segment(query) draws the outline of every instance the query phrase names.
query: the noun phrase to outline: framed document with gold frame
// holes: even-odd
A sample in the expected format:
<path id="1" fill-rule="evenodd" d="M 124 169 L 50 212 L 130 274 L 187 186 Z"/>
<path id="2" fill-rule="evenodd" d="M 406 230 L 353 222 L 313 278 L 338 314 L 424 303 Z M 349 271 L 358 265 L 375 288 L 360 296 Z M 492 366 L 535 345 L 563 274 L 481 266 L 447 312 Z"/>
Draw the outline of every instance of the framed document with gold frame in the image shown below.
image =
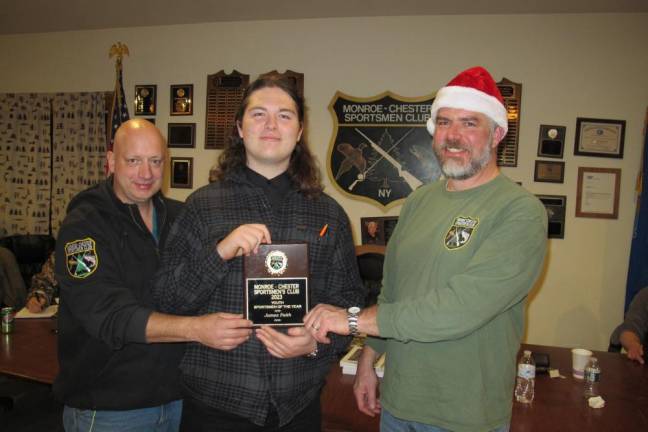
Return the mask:
<path id="1" fill-rule="evenodd" d="M 309 285 L 308 243 L 282 244 L 259 244 L 258 252 L 243 256 L 243 280 L 245 295 L 245 317 L 252 321 L 254 326 L 268 325 L 273 326 L 302 326 L 304 317 L 309 311 Z"/>
<path id="2" fill-rule="evenodd" d="M 613 219 L 617 219 L 618 215 L 621 173 L 621 169 L 609 168 L 578 167 L 578 174 L 576 212 L 576 217 L 583 217 Z"/>
<path id="3" fill-rule="evenodd" d="M 193 114 L 193 84 L 182 84 L 178 85 L 170 85 L 170 116 L 187 116 Z"/>
<path id="4" fill-rule="evenodd" d="M 535 160 L 534 181 L 541 182 L 564 183 L 564 173 L 565 163 L 560 161 L 553 161 Z"/>
<path id="5" fill-rule="evenodd" d="M 577 118 L 575 140 L 574 155 L 615 158 L 623 158 L 624 146 L 624 139 L 626 122 L 623 120 L 615 120 L 584 118 Z"/>

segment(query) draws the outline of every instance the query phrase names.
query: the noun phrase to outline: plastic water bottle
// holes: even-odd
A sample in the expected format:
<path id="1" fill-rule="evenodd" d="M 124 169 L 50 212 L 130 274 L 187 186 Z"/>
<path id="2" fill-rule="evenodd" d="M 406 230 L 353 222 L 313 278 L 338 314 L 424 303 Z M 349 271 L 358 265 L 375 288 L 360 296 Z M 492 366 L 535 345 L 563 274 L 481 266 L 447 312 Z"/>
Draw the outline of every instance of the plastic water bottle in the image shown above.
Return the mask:
<path id="1" fill-rule="evenodd" d="M 599 388 L 600 376 L 601 370 L 596 357 L 591 357 L 588 362 L 584 370 L 584 396 L 587 398 L 599 396 Z"/>
<path id="2" fill-rule="evenodd" d="M 535 372 L 536 370 L 534 361 L 530 350 L 525 350 L 523 356 L 518 365 L 517 374 L 517 378 L 515 390 L 515 397 L 518 402 L 525 403 L 531 403 L 534 398 Z"/>

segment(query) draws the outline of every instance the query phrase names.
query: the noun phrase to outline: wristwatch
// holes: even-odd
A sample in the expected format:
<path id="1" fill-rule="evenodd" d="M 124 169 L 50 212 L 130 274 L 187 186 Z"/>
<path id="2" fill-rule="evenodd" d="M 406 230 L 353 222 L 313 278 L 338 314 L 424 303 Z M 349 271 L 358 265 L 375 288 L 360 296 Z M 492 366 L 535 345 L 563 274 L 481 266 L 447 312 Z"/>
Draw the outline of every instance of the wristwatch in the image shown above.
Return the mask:
<path id="1" fill-rule="evenodd" d="M 358 336 L 358 316 L 361 310 L 358 306 L 352 306 L 347 309 L 347 315 L 349 331 L 352 336 Z"/>

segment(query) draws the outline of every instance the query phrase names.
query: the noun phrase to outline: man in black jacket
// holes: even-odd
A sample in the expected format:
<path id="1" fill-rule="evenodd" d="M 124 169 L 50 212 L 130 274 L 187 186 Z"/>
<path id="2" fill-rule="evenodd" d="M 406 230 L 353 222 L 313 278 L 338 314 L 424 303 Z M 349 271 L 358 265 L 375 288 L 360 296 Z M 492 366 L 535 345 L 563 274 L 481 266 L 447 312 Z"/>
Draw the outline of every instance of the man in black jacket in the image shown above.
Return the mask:
<path id="1" fill-rule="evenodd" d="M 161 193 L 166 152 L 165 141 L 158 129 L 146 120 L 138 119 L 125 122 L 116 133 L 114 150 L 107 154 L 111 178 L 78 194 L 69 204 L 68 213 L 59 233 L 56 254 L 56 276 L 60 284 L 61 304 L 59 312 L 59 354 L 60 372 L 54 384 L 54 393 L 65 405 L 63 418 L 66 431 L 174 431 L 178 429 L 182 406 L 179 389 L 177 364 L 184 350 L 183 344 L 163 344 L 150 342 L 176 342 L 189 340 L 220 348 L 225 338 L 230 337 L 240 342 L 248 338 L 250 332 L 245 319 L 226 316 L 239 322 L 236 332 L 223 333 L 221 323 L 225 317 L 215 314 L 191 317 L 165 315 L 154 311 L 151 293 L 151 279 L 158 267 L 159 252 L 164 244 L 170 226 L 180 210 L 180 203 L 164 197 Z"/>

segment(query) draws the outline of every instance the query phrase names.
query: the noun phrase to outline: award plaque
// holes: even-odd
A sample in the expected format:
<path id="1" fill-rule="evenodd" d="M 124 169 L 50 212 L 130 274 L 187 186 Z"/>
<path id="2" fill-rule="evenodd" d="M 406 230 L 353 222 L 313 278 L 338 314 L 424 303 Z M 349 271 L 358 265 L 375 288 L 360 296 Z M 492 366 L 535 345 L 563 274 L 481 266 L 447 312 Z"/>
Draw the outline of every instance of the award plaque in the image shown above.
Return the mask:
<path id="1" fill-rule="evenodd" d="M 303 325 L 303 318 L 308 311 L 309 298 L 308 293 L 308 246 L 305 242 L 294 244 L 260 244 L 258 253 L 244 256 L 243 269 L 245 292 L 246 318 L 252 321 L 254 326 L 266 325 L 277 326 L 298 326 Z"/>

